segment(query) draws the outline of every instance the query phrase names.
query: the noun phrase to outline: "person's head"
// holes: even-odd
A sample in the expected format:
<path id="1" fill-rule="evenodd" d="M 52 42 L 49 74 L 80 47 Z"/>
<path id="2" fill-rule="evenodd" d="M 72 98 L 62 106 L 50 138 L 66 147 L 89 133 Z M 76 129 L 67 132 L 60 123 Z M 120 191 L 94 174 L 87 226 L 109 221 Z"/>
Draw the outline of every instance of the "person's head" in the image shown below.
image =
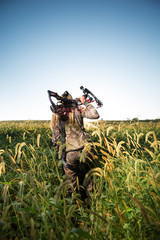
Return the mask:
<path id="1" fill-rule="evenodd" d="M 66 99 L 71 100 L 73 99 L 71 95 L 68 91 L 65 91 L 61 96 Z"/>
<path id="2" fill-rule="evenodd" d="M 75 116 L 75 110 L 73 105 L 71 104 L 69 104 L 69 106 L 62 108 L 62 114 L 53 113 L 52 115 L 51 126 L 52 129 L 59 126 L 59 124 L 60 118 L 65 121 L 69 123 L 69 124 L 76 125 L 77 125 L 77 122 Z M 67 91 L 65 91 L 61 96 L 69 100 L 72 100 L 73 99 L 71 94 Z M 60 102 L 58 102 L 58 106 L 62 105 L 63 104 L 60 100 Z"/>

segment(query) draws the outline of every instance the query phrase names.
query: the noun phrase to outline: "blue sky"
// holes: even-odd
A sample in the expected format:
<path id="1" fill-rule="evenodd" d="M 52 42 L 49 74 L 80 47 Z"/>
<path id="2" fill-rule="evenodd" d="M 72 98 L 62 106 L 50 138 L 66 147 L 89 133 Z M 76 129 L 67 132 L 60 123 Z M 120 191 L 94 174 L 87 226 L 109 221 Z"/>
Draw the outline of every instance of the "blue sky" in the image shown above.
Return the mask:
<path id="1" fill-rule="evenodd" d="M 0 109 L 0 120 L 47 120 L 51 118 L 50 104 L 47 93 L 48 89 L 61 94 L 67 89 L 72 95 L 74 99 L 82 94 L 79 88 L 82 85 L 90 89 L 103 103 L 103 107 L 99 109 L 100 119 L 109 120 L 122 120 L 131 119 L 137 117 L 140 119 L 151 119 L 160 118 L 160 10 L 160 2 L 157 0 L 108 0 L 104 1 L 100 0 L 51 0 L 27 0 L 0 0 Z"/>

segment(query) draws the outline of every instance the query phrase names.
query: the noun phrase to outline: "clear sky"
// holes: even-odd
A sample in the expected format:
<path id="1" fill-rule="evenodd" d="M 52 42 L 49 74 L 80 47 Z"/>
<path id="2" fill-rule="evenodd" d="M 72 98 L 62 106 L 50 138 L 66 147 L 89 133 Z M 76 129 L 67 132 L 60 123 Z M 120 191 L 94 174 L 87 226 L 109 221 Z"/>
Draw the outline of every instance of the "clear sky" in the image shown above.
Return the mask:
<path id="1" fill-rule="evenodd" d="M 137 117 L 140 119 L 151 119 L 160 118 L 160 0 L 92 0 L 28 0 L 0 0 L 0 120 L 49 120 L 51 117 L 50 104 L 47 93 L 48 89 L 61 94 L 66 90 L 70 92 L 74 98 L 79 97 L 82 93 L 79 87 L 82 85 L 92 91 L 103 103 L 103 107 L 99 109 L 100 119 L 109 120 L 122 120 L 131 119 Z"/>

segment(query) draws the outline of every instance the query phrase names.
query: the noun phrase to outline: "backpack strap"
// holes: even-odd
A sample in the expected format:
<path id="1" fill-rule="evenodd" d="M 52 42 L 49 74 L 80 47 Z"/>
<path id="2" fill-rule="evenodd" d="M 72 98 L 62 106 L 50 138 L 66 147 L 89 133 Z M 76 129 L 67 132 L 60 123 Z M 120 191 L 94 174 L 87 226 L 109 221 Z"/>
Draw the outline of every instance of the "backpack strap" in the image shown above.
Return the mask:
<path id="1" fill-rule="evenodd" d="M 60 120 L 60 128 L 62 139 L 62 145 L 64 145 L 62 149 L 62 153 L 61 158 L 62 162 L 66 162 L 66 145 L 65 147 L 66 141 L 66 137 L 65 126 L 65 122 L 62 120 Z"/>

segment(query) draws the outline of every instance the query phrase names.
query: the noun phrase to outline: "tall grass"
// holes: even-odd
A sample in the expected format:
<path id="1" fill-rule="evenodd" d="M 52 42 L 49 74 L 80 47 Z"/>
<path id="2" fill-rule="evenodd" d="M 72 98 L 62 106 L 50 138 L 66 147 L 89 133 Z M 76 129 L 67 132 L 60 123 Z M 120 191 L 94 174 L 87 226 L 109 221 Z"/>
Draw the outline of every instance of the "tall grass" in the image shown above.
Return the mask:
<path id="1" fill-rule="evenodd" d="M 91 203 L 89 208 L 87 203 L 80 200 L 79 194 L 73 191 L 72 196 L 68 195 L 68 188 L 72 187 L 64 175 L 61 161 L 58 160 L 56 154 L 52 148 L 51 134 L 52 135 L 48 121 L 39 122 L 29 121 L 23 122 L 0 122 L 0 189 L 1 193 L 0 198 L 0 235 L 1 239 L 15 239 L 13 240 L 26 239 L 91 239 L 158 239 L 160 232 L 160 162 L 160 122 L 156 123 L 152 122 L 148 123 L 110 122 L 101 121 L 87 125 L 86 127 L 91 136 L 95 149 L 95 153 L 92 157 L 96 167 L 87 174 L 84 183 L 86 185 L 92 176 L 94 180 L 93 192 L 90 195 Z"/>

